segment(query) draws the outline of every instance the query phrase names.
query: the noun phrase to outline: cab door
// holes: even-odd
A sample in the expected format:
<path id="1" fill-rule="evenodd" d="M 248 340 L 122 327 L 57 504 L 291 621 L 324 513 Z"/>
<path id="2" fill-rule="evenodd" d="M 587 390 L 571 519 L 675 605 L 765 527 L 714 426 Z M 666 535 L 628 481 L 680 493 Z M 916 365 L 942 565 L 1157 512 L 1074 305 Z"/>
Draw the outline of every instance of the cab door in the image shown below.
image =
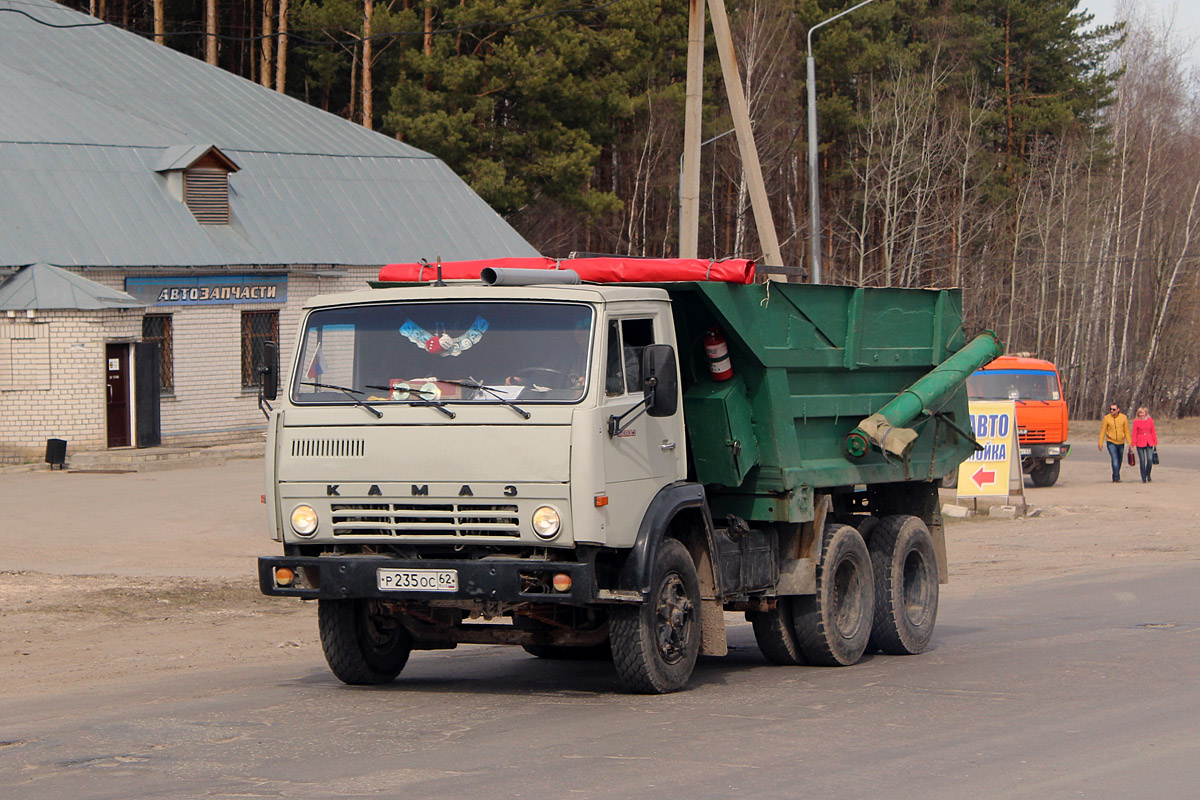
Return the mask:
<path id="1" fill-rule="evenodd" d="M 610 316 L 605 324 L 604 421 L 625 416 L 625 429 L 615 436 L 608 436 L 604 459 L 607 490 L 613 507 L 645 510 L 660 488 L 685 476 L 686 461 L 682 409 L 670 417 L 651 417 L 643 412 L 640 373 L 642 348 L 652 343 L 671 343 L 665 333 L 665 314 L 655 313 L 634 313 Z"/>

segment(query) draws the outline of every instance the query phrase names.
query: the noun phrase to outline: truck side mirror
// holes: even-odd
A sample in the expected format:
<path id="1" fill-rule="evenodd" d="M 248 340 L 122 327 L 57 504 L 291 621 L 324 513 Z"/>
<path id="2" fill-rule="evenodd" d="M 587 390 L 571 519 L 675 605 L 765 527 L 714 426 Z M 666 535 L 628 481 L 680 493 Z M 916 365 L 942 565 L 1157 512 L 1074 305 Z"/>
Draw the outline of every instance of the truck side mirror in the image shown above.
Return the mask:
<path id="1" fill-rule="evenodd" d="M 646 412 L 650 417 L 667 417 L 676 414 L 678 403 L 678 372 L 673 348 L 666 344 L 652 344 L 646 346 L 643 351 L 640 379 L 643 389 Z"/>
<path id="2" fill-rule="evenodd" d="M 258 369 L 262 379 L 261 395 L 263 399 L 271 401 L 276 400 L 278 393 L 279 374 L 278 345 L 275 341 L 265 341 L 263 345 L 262 354 L 263 362 Z"/>

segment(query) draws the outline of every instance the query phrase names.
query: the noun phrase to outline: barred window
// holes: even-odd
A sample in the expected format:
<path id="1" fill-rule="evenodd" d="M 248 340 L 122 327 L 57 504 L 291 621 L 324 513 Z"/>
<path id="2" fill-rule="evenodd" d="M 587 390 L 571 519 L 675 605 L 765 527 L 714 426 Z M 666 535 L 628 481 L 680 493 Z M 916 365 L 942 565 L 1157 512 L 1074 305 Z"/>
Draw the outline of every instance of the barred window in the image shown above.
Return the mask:
<path id="1" fill-rule="evenodd" d="M 142 341 L 159 344 L 160 371 L 160 391 L 164 394 L 172 394 L 174 390 L 173 377 L 172 316 L 168 314 L 147 314 L 143 317 L 142 332 Z"/>
<path id="2" fill-rule="evenodd" d="M 242 313 L 242 387 L 249 389 L 259 387 L 261 380 L 257 369 L 263 362 L 263 344 L 268 341 L 278 341 L 278 311 L 247 311 Z"/>

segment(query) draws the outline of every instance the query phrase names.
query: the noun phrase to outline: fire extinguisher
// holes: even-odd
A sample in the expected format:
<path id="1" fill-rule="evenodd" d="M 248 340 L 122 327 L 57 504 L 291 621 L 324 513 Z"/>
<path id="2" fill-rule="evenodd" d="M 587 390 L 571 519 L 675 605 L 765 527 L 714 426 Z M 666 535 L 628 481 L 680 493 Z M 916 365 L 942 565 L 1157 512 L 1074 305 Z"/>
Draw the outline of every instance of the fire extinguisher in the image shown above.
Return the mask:
<path id="1" fill-rule="evenodd" d="M 714 326 L 707 331 L 704 336 L 704 346 L 709 365 L 710 373 L 713 380 L 718 382 L 728 380 L 734 376 L 726 340 L 718 328 Z"/>

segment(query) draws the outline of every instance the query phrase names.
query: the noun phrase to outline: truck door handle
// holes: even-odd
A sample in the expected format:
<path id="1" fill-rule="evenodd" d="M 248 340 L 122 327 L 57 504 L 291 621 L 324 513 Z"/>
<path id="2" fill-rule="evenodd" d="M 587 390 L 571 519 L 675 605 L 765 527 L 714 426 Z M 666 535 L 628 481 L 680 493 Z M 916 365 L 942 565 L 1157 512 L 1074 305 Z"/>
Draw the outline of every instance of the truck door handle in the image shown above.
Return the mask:
<path id="1" fill-rule="evenodd" d="M 664 442 L 661 446 L 661 450 L 666 451 L 673 451 L 676 447 L 676 443 L 672 442 Z"/>

